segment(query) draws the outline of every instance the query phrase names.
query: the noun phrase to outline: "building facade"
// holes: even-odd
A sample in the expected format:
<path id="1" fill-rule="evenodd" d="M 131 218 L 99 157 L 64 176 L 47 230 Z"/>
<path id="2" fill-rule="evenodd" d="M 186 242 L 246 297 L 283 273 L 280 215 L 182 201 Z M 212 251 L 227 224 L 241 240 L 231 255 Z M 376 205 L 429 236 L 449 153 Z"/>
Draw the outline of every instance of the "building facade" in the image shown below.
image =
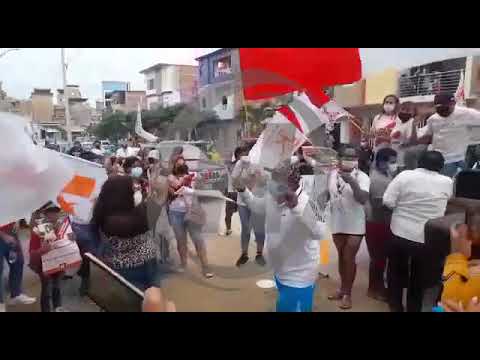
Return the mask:
<path id="1" fill-rule="evenodd" d="M 50 89 L 43 89 L 35 88 L 31 94 L 32 112 L 32 121 L 37 124 L 47 123 L 51 123 L 53 118 L 53 94 Z"/>
<path id="2" fill-rule="evenodd" d="M 199 84 L 198 99 L 201 110 L 208 111 L 214 111 L 220 119 L 219 124 L 209 124 L 215 131 L 214 137 L 215 144 L 219 152 L 226 156 L 230 154 L 238 144 L 239 139 L 242 128 L 242 123 L 236 117 L 240 109 L 243 105 L 243 94 L 241 84 L 241 75 L 239 53 L 238 49 L 230 48 L 223 48 L 195 59 L 199 62 L 198 70 L 199 72 Z"/>
<path id="3" fill-rule="evenodd" d="M 401 70 L 393 69 L 387 69 L 383 71 L 369 76 L 354 84 L 334 87 L 333 97 L 336 101 L 358 119 L 363 128 L 364 132 L 368 132 L 374 117 L 381 112 L 383 98 L 387 95 L 392 94 L 397 95 L 401 102 L 411 101 L 417 104 L 417 115 L 420 121 L 420 126 L 424 125 L 427 118 L 434 113 L 433 102 L 435 94 L 442 93 L 454 93 L 458 88 L 462 72 L 464 76 L 465 95 L 467 106 L 480 109 L 480 56 L 469 56 L 428 63 Z M 342 143 L 356 143 L 360 141 L 360 134 L 354 137 L 350 122 L 342 122 Z"/>
<path id="4" fill-rule="evenodd" d="M 116 91 L 111 94 L 111 110 L 113 111 L 132 112 L 137 111 L 138 105 L 139 103 L 142 110 L 147 109 L 147 104 L 146 91 Z"/>
<path id="5" fill-rule="evenodd" d="M 121 81 L 102 81 L 101 85 L 102 87 L 102 99 L 104 106 L 104 108 L 108 108 L 108 104 L 110 101 L 111 94 L 115 91 L 129 91 L 130 89 L 130 84 L 129 82 Z"/>
<path id="6" fill-rule="evenodd" d="M 197 95 L 198 79 L 198 73 L 197 66 L 187 65 L 181 65 L 160 63 L 139 72 L 145 76 L 146 92 L 146 105 L 149 110 L 161 106 L 171 106 L 180 103 L 190 103 L 195 100 Z"/>

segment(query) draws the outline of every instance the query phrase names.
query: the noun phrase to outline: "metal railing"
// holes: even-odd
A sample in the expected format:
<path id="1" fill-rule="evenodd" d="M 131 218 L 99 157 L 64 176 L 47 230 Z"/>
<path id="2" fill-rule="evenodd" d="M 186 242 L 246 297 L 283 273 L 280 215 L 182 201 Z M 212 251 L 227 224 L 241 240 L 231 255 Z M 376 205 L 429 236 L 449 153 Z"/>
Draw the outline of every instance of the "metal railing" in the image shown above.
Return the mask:
<path id="1" fill-rule="evenodd" d="M 400 97 L 424 96 L 433 95 L 440 93 L 453 93 L 457 90 L 460 79 L 461 73 L 464 69 L 456 69 L 458 70 L 453 70 L 442 72 L 425 73 L 412 76 L 402 76 L 399 80 L 399 93 Z"/>

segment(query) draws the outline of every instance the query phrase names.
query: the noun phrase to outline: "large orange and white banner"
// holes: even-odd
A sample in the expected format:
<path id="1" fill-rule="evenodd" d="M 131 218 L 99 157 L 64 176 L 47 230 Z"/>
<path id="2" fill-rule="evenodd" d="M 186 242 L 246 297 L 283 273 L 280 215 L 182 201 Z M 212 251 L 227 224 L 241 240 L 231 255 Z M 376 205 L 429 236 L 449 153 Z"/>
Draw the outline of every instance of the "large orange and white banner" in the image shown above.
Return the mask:
<path id="1" fill-rule="evenodd" d="M 102 165 L 64 154 L 60 154 L 66 163 L 73 171 L 73 176 L 67 184 L 63 188 L 56 200 L 63 210 L 84 221 L 90 220 L 92 210 L 94 202 L 100 191 L 103 184 L 107 179 L 106 171 Z"/>
<path id="2" fill-rule="evenodd" d="M 88 220 L 94 199 L 107 178 L 105 171 L 101 165 L 56 152 L 34 144 L 33 140 L 27 130 L 28 124 L 25 118 L 9 113 L 0 113 L 0 166 L 0 226 L 23 218 L 29 219 L 32 212 L 42 206 L 49 201 L 57 201 L 66 210 L 81 219 Z"/>

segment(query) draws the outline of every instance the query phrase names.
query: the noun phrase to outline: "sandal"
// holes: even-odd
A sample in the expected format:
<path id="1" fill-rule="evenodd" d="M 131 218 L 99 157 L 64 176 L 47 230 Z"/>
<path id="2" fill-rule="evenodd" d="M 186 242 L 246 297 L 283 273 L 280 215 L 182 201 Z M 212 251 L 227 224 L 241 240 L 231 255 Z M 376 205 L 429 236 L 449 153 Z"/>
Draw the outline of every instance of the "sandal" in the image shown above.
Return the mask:
<path id="1" fill-rule="evenodd" d="M 327 297 L 329 301 L 330 300 L 332 301 L 341 300 L 343 297 L 343 295 L 340 290 L 338 290 L 333 294 L 332 294 Z"/>
<path id="2" fill-rule="evenodd" d="M 213 273 L 210 269 L 206 268 L 204 270 L 203 268 L 203 273 L 204 277 L 208 279 L 213 278 L 214 274 Z"/>
<path id="3" fill-rule="evenodd" d="M 343 310 L 347 310 L 352 308 L 352 303 L 351 296 L 349 295 L 343 295 L 342 300 L 341 298 L 341 303 L 339 306 L 339 308 Z"/>

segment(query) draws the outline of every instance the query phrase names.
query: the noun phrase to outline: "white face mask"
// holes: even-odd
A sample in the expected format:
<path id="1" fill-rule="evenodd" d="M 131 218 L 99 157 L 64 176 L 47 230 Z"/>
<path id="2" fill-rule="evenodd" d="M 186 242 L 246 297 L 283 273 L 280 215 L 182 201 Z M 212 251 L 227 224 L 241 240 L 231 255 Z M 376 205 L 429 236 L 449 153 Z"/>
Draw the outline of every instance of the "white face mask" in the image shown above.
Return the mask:
<path id="1" fill-rule="evenodd" d="M 395 105 L 393 104 L 384 104 L 384 108 L 383 106 L 385 112 L 388 113 L 392 113 L 395 109 Z"/>
<path id="2" fill-rule="evenodd" d="M 392 164 L 388 164 L 388 170 L 391 175 L 392 173 L 392 175 L 397 173 L 398 169 L 398 164 L 394 163 L 390 163 Z"/>
<path id="3" fill-rule="evenodd" d="M 143 171 L 144 170 L 140 167 L 134 167 L 133 169 L 132 167 L 131 173 L 132 177 L 138 178 L 142 175 Z"/>
<path id="4" fill-rule="evenodd" d="M 292 156 L 291 157 L 291 163 L 293 164 L 298 162 L 299 160 L 298 156 L 294 156 L 296 155 Z"/>
<path id="5" fill-rule="evenodd" d="M 134 194 L 134 203 L 135 207 L 141 204 L 143 199 L 141 191 L 135 191 Z"/>

